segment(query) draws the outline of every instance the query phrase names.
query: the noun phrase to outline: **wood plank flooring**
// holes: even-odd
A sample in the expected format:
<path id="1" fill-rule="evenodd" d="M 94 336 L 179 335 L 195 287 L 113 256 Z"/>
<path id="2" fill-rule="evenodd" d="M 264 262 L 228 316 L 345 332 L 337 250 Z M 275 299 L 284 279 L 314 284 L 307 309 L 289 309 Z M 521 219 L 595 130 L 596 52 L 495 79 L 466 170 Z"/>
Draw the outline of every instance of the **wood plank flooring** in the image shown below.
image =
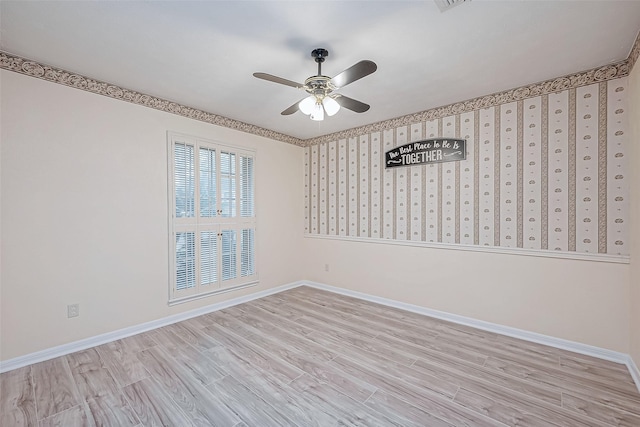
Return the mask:
<path id="1" fill-rule="evenodd" d="M 401 310 L 306 287 L 298 288 L 107 344 L 8 372 L 0 375 L 0 426 L 227 426 L 232 427 L 395 426 L 640 426 L 640 396 L 626 366 L 426 317 Z"/>

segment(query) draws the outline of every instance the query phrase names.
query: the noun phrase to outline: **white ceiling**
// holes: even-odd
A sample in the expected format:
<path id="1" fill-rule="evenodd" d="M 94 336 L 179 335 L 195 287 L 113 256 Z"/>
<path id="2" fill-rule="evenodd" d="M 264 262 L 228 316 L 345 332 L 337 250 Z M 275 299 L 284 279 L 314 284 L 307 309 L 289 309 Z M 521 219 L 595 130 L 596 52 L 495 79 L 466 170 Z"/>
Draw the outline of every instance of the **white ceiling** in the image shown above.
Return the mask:
<path id="1" fill-rule="evenodd" d="M 628 55 L 640 26 L 640 1 L 505 1 L 473 0 L 441 13 L 433 1 L 171 1 L 137 2 L 0 1 L 1 50 L 110 83 L 300 138 L 305 139 L 380 121 L 624 60 Z M 322 122 L 314 122 L 300 112 L 282 117 L 280 112 L 304 97 L 303 91 L 254 78 L 251 73 L 259 71 L 301 82 L 318 71 L 309 52 L 318 47 L 329 49 L 329 56 L 323 66 L 323 74 L 333 76 L 364 58 L 376 62 L 379 71 L 338 91 L 372 106 L 368 112 L 358 114 L 345 109 Z"/>

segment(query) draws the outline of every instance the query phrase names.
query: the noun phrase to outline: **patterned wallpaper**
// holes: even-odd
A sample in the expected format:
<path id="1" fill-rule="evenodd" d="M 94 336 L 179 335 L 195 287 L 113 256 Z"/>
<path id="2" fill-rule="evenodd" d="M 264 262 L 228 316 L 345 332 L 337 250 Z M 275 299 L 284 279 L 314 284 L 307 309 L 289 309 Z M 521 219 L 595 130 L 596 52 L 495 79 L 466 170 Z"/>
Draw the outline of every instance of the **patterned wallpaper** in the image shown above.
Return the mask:
<path id="1" fill-rule="evenodd" d="M 305 147 L 305 232 L 311 235 L 338 236 L 463 245 L 597 254 L 628 255 L 628 187 L 625 157 L 627 150 L 626 76 L 472 110 L 366 132 Z M 437 136 L 467 138 L 467 159 L 463 161 L 389 169 L 384 168 L 384 152 L 401 144 Z"/>

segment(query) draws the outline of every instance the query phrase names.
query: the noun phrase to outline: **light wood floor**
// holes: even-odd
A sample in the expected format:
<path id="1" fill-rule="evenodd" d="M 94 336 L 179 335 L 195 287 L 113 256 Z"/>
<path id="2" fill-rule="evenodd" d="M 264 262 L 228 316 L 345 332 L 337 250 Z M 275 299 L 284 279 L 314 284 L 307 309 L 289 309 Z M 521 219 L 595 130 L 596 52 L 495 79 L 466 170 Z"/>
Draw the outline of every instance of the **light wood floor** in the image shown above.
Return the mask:
<path id="1" fill-rule="evenodd" d="M 0 426 L 230 426 L 241 427 L 322 426 L 640 426 L 640 396 L 625 366 L 429 318 L 408 312 L 305 287 L 301 287 L 255 301 L 13 371 L 1 375 Z"/>

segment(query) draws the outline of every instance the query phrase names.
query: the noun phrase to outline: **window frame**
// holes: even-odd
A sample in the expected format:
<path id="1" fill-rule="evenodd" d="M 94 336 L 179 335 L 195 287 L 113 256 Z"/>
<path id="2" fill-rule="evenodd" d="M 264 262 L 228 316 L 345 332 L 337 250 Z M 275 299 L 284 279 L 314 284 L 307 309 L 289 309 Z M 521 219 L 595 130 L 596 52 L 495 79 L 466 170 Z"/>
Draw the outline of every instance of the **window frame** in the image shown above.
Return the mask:
<path id="1" fill-rule="evenodd" d="M 234 146 L 221 142 L 175 132 L 167 132 L 168 197 L 169 275 L 169 293 L 168 298 L 169 306 L 222 293 L 257 285 L 259 281 L 257 253 L 257 207 L 255 202 L 257 193 L 256 169 L 257 165 L 255 150 Z M 175 152 L 176 142 L 193 146 L 193 217 L 176 217 Z M 200 147 L 215 150 L 216 198 L 216 215 L 211 217 L 200 217 Z M 176 235 L 180 232 L 195 232 L 195 286 L 177 289 Z M 235 168 L 235 216 L 222 216 L 220 213 L 222 197 L 220 163 L 221 152 L 234 154 Z M 218 235 L 216 250 L 217 266 L 217 282 L 206 284 L 200 284 L 201 270 L 201 232 L 212 231 Z M 227 230 L 235 231 L 235 277 L 229 280 L 223 280 L 222 247 L 221 233 Z M 250 188 L 252 192 L 252 216 L 242 216 L 242 185 L 244 181 L 241 167 L 242 157 L 252 157 L 252 172 Z M 243 276 L 242 232 L 246 229 L 253 229 L 253 253 L 250 257 L 253 270 L 253 275 Z"/>

